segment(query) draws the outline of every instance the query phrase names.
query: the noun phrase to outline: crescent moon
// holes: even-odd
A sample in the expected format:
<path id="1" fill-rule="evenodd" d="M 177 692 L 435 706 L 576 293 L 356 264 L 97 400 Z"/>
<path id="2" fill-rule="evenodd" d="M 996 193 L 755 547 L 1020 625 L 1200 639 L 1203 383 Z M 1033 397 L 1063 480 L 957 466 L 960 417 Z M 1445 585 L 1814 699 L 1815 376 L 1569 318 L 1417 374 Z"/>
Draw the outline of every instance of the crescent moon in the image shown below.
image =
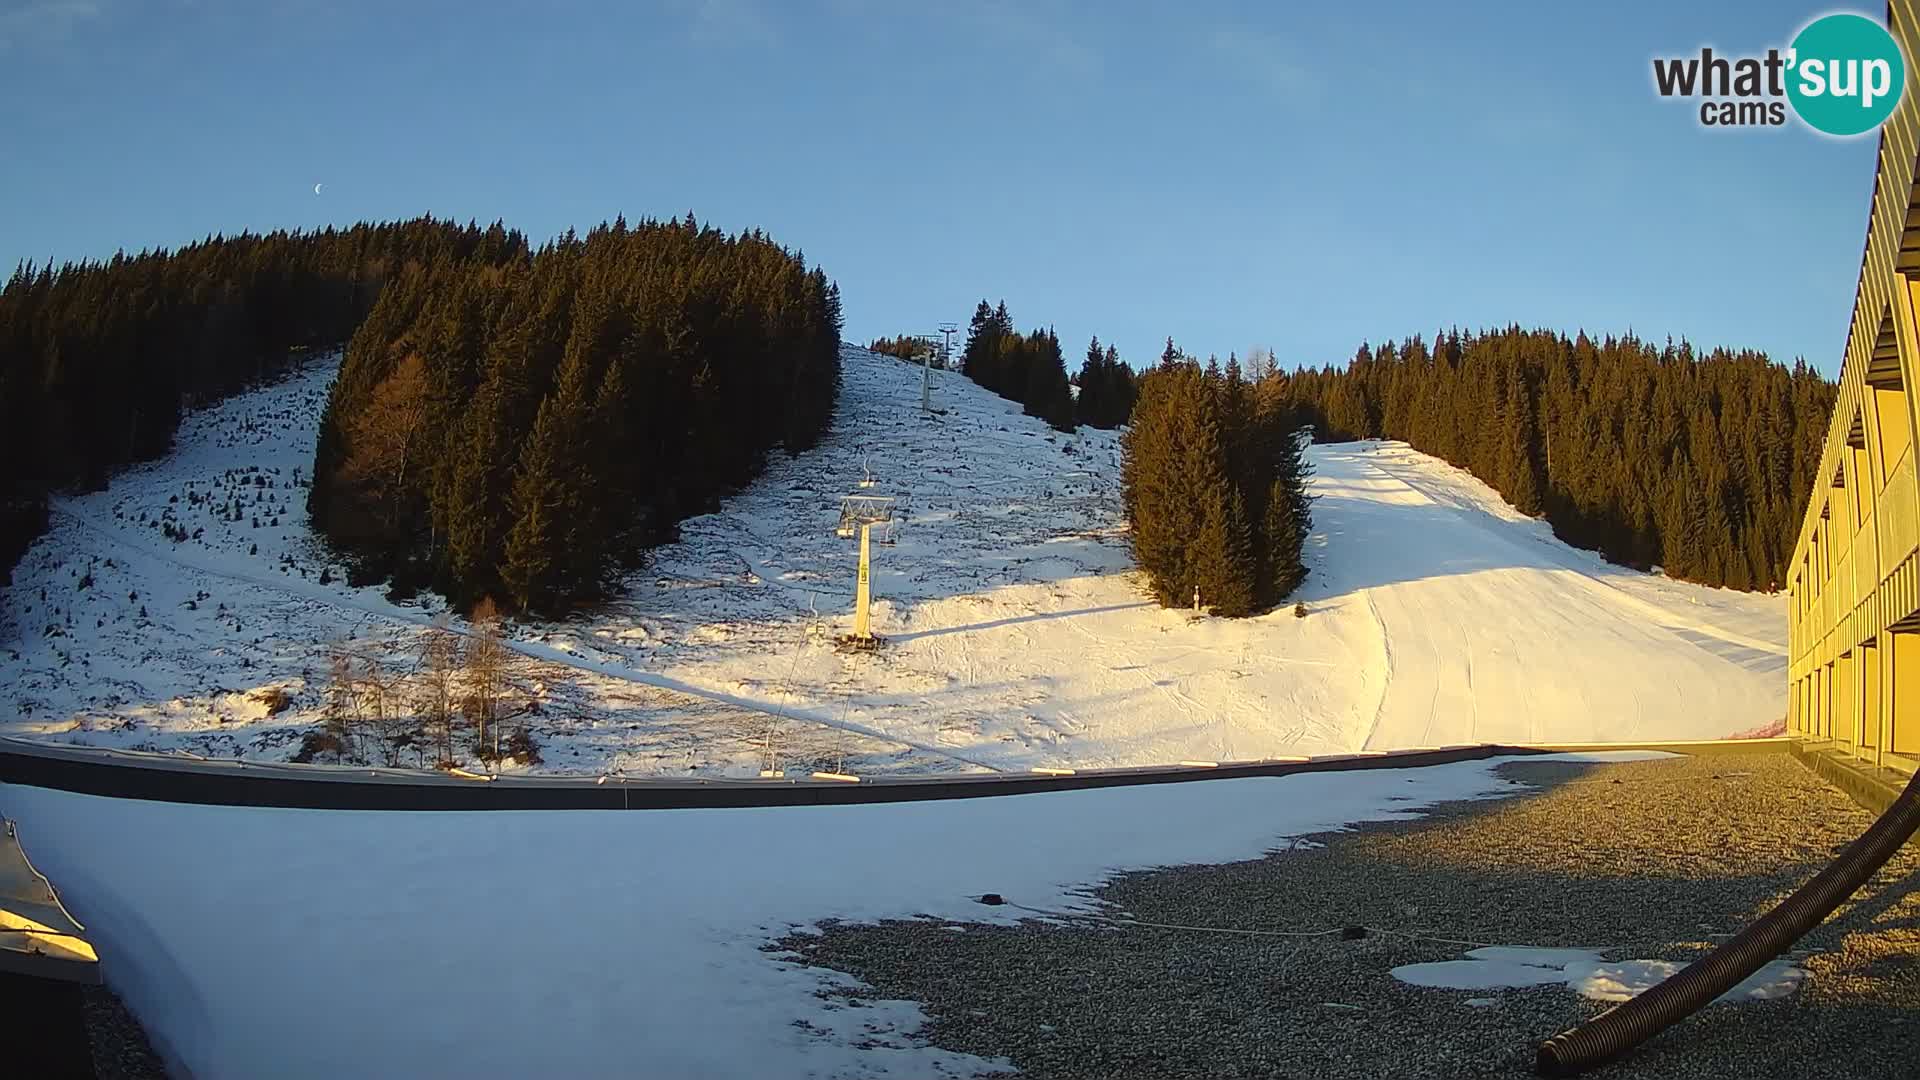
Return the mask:
<path id="1" fill-rule="evenodd" d="M 319 195 L 321 192 L 322 184 L 317 182 L 314 186 L 313 191 L 315 195 Z"/>

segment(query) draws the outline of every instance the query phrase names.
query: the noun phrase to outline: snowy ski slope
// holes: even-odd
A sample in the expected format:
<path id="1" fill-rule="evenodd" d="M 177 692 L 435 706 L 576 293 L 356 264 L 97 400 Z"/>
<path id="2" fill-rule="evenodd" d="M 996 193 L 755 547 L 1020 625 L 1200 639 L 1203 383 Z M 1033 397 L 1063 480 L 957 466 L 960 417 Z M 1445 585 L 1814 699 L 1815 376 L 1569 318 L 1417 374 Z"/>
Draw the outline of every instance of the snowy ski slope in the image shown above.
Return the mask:
<path id="1" fill-rule="evenodd" d="M 1287 609 L 1237 622 L 1157 609 L 1143 597 L 1118 510 L 1119 439 L 1092 429 L 1063 436 L 954 373 L 934 372 L 936 416 L 919 412 L 920 369 L 849 346 L 835 432 L 812 452 L 772 461 L 764 477 L 655 553 L 615 602 L 576 620 L 513 626 L 548 771 L 751 775 L 769 755 L 788 768 L 822 765 L 865 772 L 1016 770 L 1237 759 L 1485 741 L 1628 741 L 1719 737 L 1775 722 L 1784 710 L 1785 599 L 1697 587 L 1613 567 L 1561 543 L 1469 475 L 1393 442 L 1314 447 L 1316 514 L 1303 619 Z M 60 500 L 51 532 L 24 558 L 0 605 L 0 733 L 71 742 L 281 760 L 319 716 L 327 642 L 349 639 L 408 668 L 410 643 L 440 610 L 433 599 L 395 606 L 376 588 L 353 588 L 308 531 L 296 470 L 306 470 L 333 363 L 319 359 L 286 380 L 189 417 L 171 457 L 127 472 L 103 492 Z M 850 625 L 855 544 L 834 534 L 842 494 L 895 494 L 904 516 L 896 545 L 875 548 L 875 629 L 890 641 L 878 655 L 844 655 L 831 642 Z M 294 704 L 271 717 L 257 693 L 282 687 Z M 162 534 L 162 517 L 187 530 L 179 543 Z M 247 498 L 240 521 L 216 512 Z"/>

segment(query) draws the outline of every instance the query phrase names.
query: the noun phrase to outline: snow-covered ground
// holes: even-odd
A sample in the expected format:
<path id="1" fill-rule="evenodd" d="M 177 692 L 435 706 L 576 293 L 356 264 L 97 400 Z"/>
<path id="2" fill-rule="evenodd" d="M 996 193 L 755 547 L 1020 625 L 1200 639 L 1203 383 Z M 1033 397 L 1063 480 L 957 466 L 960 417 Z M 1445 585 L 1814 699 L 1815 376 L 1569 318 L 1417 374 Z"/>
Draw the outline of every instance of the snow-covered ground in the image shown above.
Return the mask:
<path id="1" fill-rule="evenodd" d="M 104 974 L 179 1073 L 204 1080 L 263 1077 L 585 1076 L 918 1078 L 973 1075 L 1007 1064 L 935 1049 L 916 1034 L 927 1018 L 914 1002 L 879 1000 L 853 978 L 806 965 L 806 952 L 767 952 L 769 942 L 828 920 L 931 919 L 966 933 L 965 923 L 1011 923 L 1033 912 L 975 903 L 986 892 L 1041 911 L 1093 910 L 1085 889 L 1124 869 L 1254 858 L 1307 834 L 1407 816 L 1440 801 L 1503 796 L 1521 790 L 1486 762 L 894 804 L 730 810 L 436 813 L 255 809 L 128 801 L 0 784 L 0 812 L 18 821 L 22 844 L 97 945 Z M 1471 938 L 1476 928 L 1419 926 L 1419 932 Z M 1608 760 L 1662 755 L 1615 752 L 1586 758 Z"/>
<path id="2" fill-rule="evenodd" d="M 1592 1000 L 1618 1002 L 1632 998 L 1678 973 L 1687 965 L 1663 960 L 1607 960 L 1599 950 L 1518 946 L 1487 946 L 1466 951 L 1468 959 L 1411 964 L 1391 969 L 1395 978 L 1416 986 L 1452 989 L 1495 989 L 1560 984 Z M 1774 959 L 1715 999 L 1718 1004 L 1773 1000 L 1796 992 L 1807 973 L 1788 959 Z M 1470 999 L 1467 1004 L 1492 1003 L 1493 999 Z"/>
<path id="3" fill-rule="evenodd" d="M 1784 709 L 1785 599 L 1697 587 L 1613 567 L 1559 542 L 1469 475 L 1393 442 L 1314 447 L 1316 507 L 1303 619 L 1288 608 L 1237 622 L 1157 609 L 1143 595 L 1120 518 L 1118 437 L 1091 429 L 1063 436 L 954 373 L 934 372 L 936 416 L 919 411 L 920 369 L 849 347 L 835 432 L 812 452 L 774 460 L 764 476 L 714 514 L 690 520 L 609 605 L 573 621 L 514 625 L 522 681 L 541 704 L 533 727 L 549 771 L 752 775 L 770 754 L 780 765 L 878 772 L 1013 770 L 1224 760 L 1481 741 L 1618 741 L 1720 737 L 1777 721 Z M 289 379 L 189 417 L 170 458 L 126 472 L 104 492 L 59 500 L 52 530 L 24 559 L 0 602 L 0 733 L 70 742 L 282 760 L 320 715 L 328 643 L 345 639 L 404 668 L 436 601 L 393 605 L 379 588 L 351 588 L 306 527 L 303 480 L 333 366 L 318 360 Z M 840 497 L 855 493 L 899 496 L 903 519 L 896 544 L 875 548 L 875 628 L 890 644 L 875 655 L 844 654 L 832 641 L 849 627 L 856 546 L 835 534 Z M 271 716 L 262 697 L 272 687 L 289 692 L 292 706 Z"/>

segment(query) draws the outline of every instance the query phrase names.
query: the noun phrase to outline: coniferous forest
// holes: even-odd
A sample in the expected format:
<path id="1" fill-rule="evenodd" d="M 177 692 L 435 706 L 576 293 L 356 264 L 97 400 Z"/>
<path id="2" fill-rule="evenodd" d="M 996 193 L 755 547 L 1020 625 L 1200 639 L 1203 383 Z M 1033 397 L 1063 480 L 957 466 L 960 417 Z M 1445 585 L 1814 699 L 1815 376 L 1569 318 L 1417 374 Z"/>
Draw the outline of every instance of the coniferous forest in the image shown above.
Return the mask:
<path id="1" fill-rule="evenodd" d="M 437 588 L 463 602 L 491 595 L 544 611 L 597 595 L 607 576 L 756 474 L 765 452 L 809 447 L 829 423 L 838 378 L 839 294 L 821 272 L 757 232 L 730 237 L 691 221 L 616 223 L 533 250 L 517 231 L 423 219 L 342 229 L 213 237 L 180 249 L 15 271 L 0 294 L 0 449 L 14 465 L 0 479 L 0 574 L 45 527 L 49 492 L 100 487 L 116 467 L 165 454 L 183 412 L 275 375 L 300 350 L 351 341 L 318 443 L 310 505 L 316 528 L 360 559 L 362 576 Z M 1052 331 L 1017 332 L 1005 307 L 979 303 L 965 343 L 964 373 L 1056 427 L 1135 425 L 1132 443 L 1181 445 L 1189 490 L 1208 469 L 1230 478 L 1219 506 L 1179 511 L 1211 516 L 1214 554 L 1173 558 L 1146 529 L 1140 559 L 1170 602 L 1189 603 L 1192 583 L 1219 599 L 1216 610 L 1256 610 L 1292 588 L 1277 549 L 1296 551 L 1306 519 L 1267 522 L 1273 479 L 1298 472 L 1281 445 L 1293 424 L 1310 423 L 1321 440 L 1394 437 L 1475 473 L 1523 511 L 1544 515 L 1561 538 L 1624 564 L 1741 590 L 1777 588 L 1808 490 L 1835 388 L 1802 363 L 1789 369 L 1759 354 L 1509 328 L 1361 348 L 1350 365 L 1244 379 L 1233 362 L 1216 376 L 1168 346 L 1153 391 L 1096 338 L 1071 383 Z M 1153 472 L 1145 471 L 1128 511 L 1152 516 Z M 919 342 L 902 338 L 875 344 L 908 354 Z"/>
<path id="2" fill-rule="evenodd" d="M 1324 442 L 1377 437 L 1399 439 L 1473 473 L 1525 513 L 1543 515 L 1560 538 L 1630 567 L 1662 567 L 1671 577 L 1746 590 L 1772 590 L 1782 585 L 1836 392 L 1834 385 L 1799 361 L 1790 369 L 1755 351 L 1698 353 L 1686 342 L 1658 347 L 1630 336 L 1599 339 L 1514 327 L 1473 333 L 1447 332 L 1430 346 L 1419 338 L 1359 350 L 1349 366 L 1277 375 L 1278 392 Z"/>
<path id="3" fill-rule="evenodd" d="M 1131 369 L 1121 361 L 1116 347 L 1110 345 L 1103 347 L 1096 336 L 1091 339 L 1081 368 L 1074 380 L 1078 393 L 1075 402 L 1076 414 L 1079 424 L 1105 429 L 1113 429 L 1127 423 L 1135 402 L 1137 390 L 1135 377 Z"/>
<path id="4" fill-rule="evenodd" d="M 517 231 L 425 219 L 344 229 L 214 237 L 180 249 L 16 271 L 0 295 L 0 451 L 11 466 L 0 478 L 0 575 L 46 527 L 50 492 L 99 488 L 117 467 L 166 454 L 183 413 L 272 377 L 303 350 L 349 344 L 318 438 L 309 504 L 316 529 L 354 556 L 365 581 L 391 576 L 402 593 L 428 584 L 465 603 L 489 595 L 546 612 L 597 594 L 606 576 L 756 474 L 768 449 L 804 450 L 828 427 L 838 384 L 839 294 L 823 273 L 757 232 L 727 236 L 688 220 L 627 225 L 624 220 L 532 250 Z"/>
<path id="5" fill-rule="evenodd" d="M 1123 436 L 1123 492 L 1132 548 L 1157 600 L 1167 608 L 1198 604 L 1221 616 L 1244 616 L 1269 608 L 1294 590 L 1306 577 L 1301 548 L 1311 527 L 1308 473 L 1294 409 L 1275 394 L 1258 392 L 1232 357 L 1224 370 L 1211 360 L 1204 368 L 1169 342 L 1160 366 L 1141 375 L 1128 430 Z"/>
<path id="6" fill-rule="evenodd" d="M 756 477 L 769 450 L 803 451 L 829 426 L 839 381 L 840 300 L 835 284 L 759 232 L 727 235 L 685 220 L 604 225 L 581 238 L 570 233 L 525 258 L 497 266 L 473 260 L 412 268 L 391 283 L 353 337 L 322 421 L 309 506 L 316 528 L 404 590 L 428 584 L 461 603 L 499 595 L 521 609 L 549 613 L 600 596 L 611 575 L 671 536 L 683 517 L 716 509 L 720 498 Z"/>
<path id="7" fill-rule="evenodd" d="M 386 280 L 404 267 L 466 261 L 495 264 L 525 257 L 525 239 L 497 224 L 488 229 L 422 218 L 404 222 L 317 231 L 216 236 L 176 250 L 117 255 L 109 261 L 18 268 L 0 294 L 0 454 L 9 465 L 0 476 L 0 583 L 46 524 L 47 494 L 58 489 L 98 489 L 117 467 L 166 454 L 185 408 L 214 401 L 274 374 L 301 348 L 332 346 L 345 340 L 373 306 Z"/>
<path id="8" fill-rule="evenodd" d="M 931 358 L 934 367 L 940 367 L 939 346 L 923 337 L 903 334 L 892 338 L 875 338 L 867 347 L 869 351 L 916 363 Z"/>
<path id="9" fill-rule="evenodd" d="M 995 309 L 982 299 L 972 318 L 962 357 L 962 371 L 976 383 L 1022 405 L 1026 415 L 1039 417 L 1060 431 L 1071 431 L 1077 424 L 1076 407 L 1059 342 L 1052 330 L 1034 330 L 1023 336 L 1017 332 L 1003 300 Z"/>

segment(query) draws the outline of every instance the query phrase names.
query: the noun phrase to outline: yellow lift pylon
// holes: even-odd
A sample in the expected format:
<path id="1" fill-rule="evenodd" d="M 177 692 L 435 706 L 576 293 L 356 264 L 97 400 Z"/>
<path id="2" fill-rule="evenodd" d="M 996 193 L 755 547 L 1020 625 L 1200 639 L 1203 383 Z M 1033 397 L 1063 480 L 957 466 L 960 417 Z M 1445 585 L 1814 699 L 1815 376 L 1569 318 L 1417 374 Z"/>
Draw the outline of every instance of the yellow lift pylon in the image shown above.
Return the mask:
<path id="1" fill-rule="evenodd" d="M 838 535 L 848 537 L 857 532 L 859 539 L 859 556 L 855 603 L 855 618 L 853 632 L 839 639 L 839 644 L 846 648 L 865 651 L 877 648 L 883 642 L 871 630 L 871 550 L 877 528 L 881 543 L 891 543 L 895 499 L 890 496 L 851 495 L 843 497 Z"/>

